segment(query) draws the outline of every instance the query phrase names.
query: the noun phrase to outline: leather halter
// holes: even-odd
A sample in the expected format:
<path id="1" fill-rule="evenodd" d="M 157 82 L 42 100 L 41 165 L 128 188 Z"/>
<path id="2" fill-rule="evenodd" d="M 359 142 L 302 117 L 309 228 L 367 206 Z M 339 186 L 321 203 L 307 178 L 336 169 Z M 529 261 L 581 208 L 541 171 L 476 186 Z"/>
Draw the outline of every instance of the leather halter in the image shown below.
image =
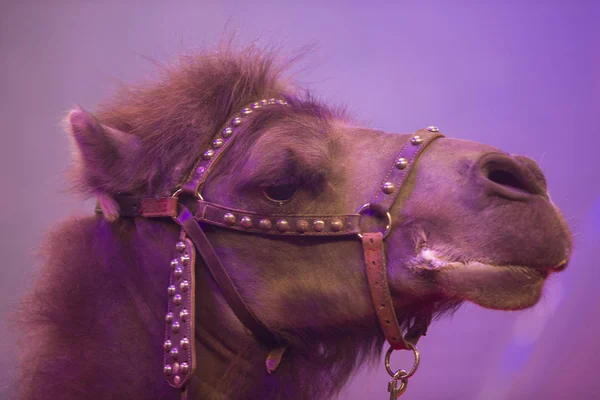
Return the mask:
<path id="1" fill-rule="evenodd" d="M 174 256 L 171 262 L 168 292 L 169 298 L 166 318 L 164 372 L 170 386 L 183 390 L 182 395 L 186 397 L 186 388 L 196 366 L 194 349 L 195 291 L 195 255 L 198 251 L 229 305 L 237 317 L 259 342 L 272 348 L 266 363 L 268 372 L 273 373 L 280 361 L 286 344 L 266 327 L 248 307 L 234 285 L 199 223 L 204 223 L 234 230 L 271 235 L 298 236 L 358 236 L 362 242 L 368 281 L 373 302 L 382 331 L 393 349 L 414 349 L 414 345 L 425 332 L 431 320 L 431 315 L 424 316 L 415 321 L 404 336 L 396 318 L 387 277 L 384 241 L 391 229 L 392 221 L 389 211 L 400 192 L 401 187 L 412 170 L 419 156 L 432 141 L 444 136 L 433 126 L 417 131 L 401 148 L 373 197 L 354 214 L 338 215 L 270 215 L 232 208 L 204 200 L 199 193 L 200 188 L 222 155 L 232 144 L 246 118 L 265 107 L 287 106 L 286 100 L 268 99 L 252 104 L 231 120 L 211 142 L 211 148 L 205 151 L 186 180 L 171 197 L 147 198 L 117 196 L 121 217 L 170 217 L 182 227 L 180 239 L 175 245 Z M 385 232 L 362 232 L 360 222 L 367 214 L 373 217 L 387 219 Z M 195 197 L 194 202 L 182 201 L 184 195 Z"/>

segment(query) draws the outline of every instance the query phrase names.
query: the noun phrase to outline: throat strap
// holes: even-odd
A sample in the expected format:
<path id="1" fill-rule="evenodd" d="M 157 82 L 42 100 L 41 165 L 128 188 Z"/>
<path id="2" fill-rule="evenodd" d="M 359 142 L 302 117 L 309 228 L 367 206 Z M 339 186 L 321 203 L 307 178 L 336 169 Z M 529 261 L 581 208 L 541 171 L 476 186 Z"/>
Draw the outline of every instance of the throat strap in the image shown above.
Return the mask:
<path id="1" fill-rule="evenodd" d="M 193 242 L 222 293 L 224 297 L 236 316 L 252 333 L 260 343 L 279 347 L 280 343 L 271 332 L 254 314 L 247 306 L 230 278 L 205 234 L 198 224 L 190 210 L 180 204 L 180 211 L 176 220 L 182 227 Z"/>

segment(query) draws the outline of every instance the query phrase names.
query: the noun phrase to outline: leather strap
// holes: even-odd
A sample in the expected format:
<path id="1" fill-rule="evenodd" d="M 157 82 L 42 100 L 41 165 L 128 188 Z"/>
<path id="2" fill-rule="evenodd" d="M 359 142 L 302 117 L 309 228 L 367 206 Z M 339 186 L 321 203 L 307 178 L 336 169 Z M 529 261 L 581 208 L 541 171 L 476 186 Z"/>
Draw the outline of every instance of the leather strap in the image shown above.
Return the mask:
<path id="1" fill-rule="evenodd" d="M 412 170 L 418 157 L 425 149 L 428 145 L 438 138 L 445 137 L 434 127 L 428 127 L 418 131 L 405 143 L 395 159 L 393 164 L 370 202 L 371 208 L 378 213 L 383 215 L 389 211 L 392 205 L 400 193 L 402 185 Z"/>
<path id="2" fill-rule="evenodd" d="M 387 340 L 395 350 L 406 349 L 410 349 L 405 341 L 395 313 L 388 283 L 384 249 L 383 236 L 381 232 L 364 233 L 362 239 L 362 243 L 365 261 L 367 276 L 372 299 L 381 328 Z"/>
<path id="3" fill-rule="evenodd" d="M 180 205 L 180 211 L 176 220 L 182 227 L 193 242 L 222 293 L 224 297 L 236 316 L 251 332 L 259 342 L 276 347 L 280 346 L 280 342 L 269 329 L 265 327 L 259 319 L 249 309 L 234 285 L 205 234 L 190 211 L 185 206 Z"/>
<path id="4" fill-rule="evenodd" d="M 175 252 L 169 267 L 170 273 L 168 292 L 168 303 L 167 310 L 164 348 L 165 352 L 164 359 L 164 371 L 167 382 L 174 388 L 185 389 L 196 367 L 196 362 L 194 346 L 195 338 L 194 334 L 195 322 L 195 265 L 196 255 L 194 244 L 182 234 L 176 246 Z"/>
<path id="5" fill-rule="evenodd" d="M 246 118 L 250 117 L 252 114 L 261 110 L 265 107 L 269 107 L 278 105 L 283 106 L 287 105 L 287 101 L 273 98 L 268 100 L 264 99 L 258 102 L 253 103 L 242 110 L 240 114 L 231 119 L 227 125 L 222 129 L 212 141 L 210 149 L 205 152 L 195 165 L 191 173 L 186 180 L 181 186 L 181 191 L 190 195 L 196 196 L 200 187 L 205 181 L 209 173 L 223 153 L 228 149 L 235 138 L 238 134 Z"/>

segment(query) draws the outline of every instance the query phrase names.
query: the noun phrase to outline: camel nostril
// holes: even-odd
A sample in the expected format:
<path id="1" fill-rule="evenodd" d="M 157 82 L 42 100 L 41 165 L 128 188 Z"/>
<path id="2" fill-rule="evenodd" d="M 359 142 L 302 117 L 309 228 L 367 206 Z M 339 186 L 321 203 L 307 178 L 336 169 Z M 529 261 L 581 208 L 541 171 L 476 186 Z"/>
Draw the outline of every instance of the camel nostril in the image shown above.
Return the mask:
<path id="1" fill-rule="evenodd" d="M 491 181 L 503 186 L 523 191 L 528 192 L 528 190 L 523 184 L 520 179 L 511 172 L 503 170 L 491 170 L 487 172 L 487 178 Z"/>
<path id="2" fill-rule="evenodd" d="M 489 193 L 514 200 L 526 200 L 530 198 L 534 195 L 545 195 L 545 192 L 541 186 L 536 183 L 535 176 L 517 159 L 509 155 L 497 153 L 488 153 L 479 159 L 477 165 L 479 175 Z"/>

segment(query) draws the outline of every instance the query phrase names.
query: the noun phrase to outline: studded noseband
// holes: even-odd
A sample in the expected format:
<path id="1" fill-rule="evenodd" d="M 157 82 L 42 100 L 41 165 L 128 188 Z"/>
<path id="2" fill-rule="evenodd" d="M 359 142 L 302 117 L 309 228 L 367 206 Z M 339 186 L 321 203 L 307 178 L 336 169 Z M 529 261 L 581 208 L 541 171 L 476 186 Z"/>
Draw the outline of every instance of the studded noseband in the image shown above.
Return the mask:
<path id="1" fill-rule="evenodd" d="M 386 367 L 392 378 L 388 388 L 393 398 L 397 398 L 406 388 L 407 379 L 413 374 L 418 364 L 418 353 L 414 344 L 424 334 L 431 320 L 431 314 L 417 319 L 404 336 L 396 318 L 387 277 L 384 241 L 392 227 L 391 207 L 421 153 L 432 141 L 444 136 L 433 126 L 418 131 L 402 146 L 373 197 L 354 214 L 340 215 L 271 215 L 232 208 L 205 200 L 200 194 L 200 189 L 217 162 L 241 132 L 246 119 L 266 107 L 288 106 L 287 100 L 269 99 L 253 103 L 230 121 L 211 142 L 210 148 L 203 153 L 187 179 L 170 197 L 148 198 L 117 196 L 121 217 L 170 217 L 181 226 L 180 236 L 173 250 L 173 256 L 169 266 L 168 302 L 165 320 L 164 363 L 163 367 L 166 380 L 172 387 L 182 390 L 182 398 L 187 398 L 187 387 L 196 366 L 194 343 L 195 307 L 195 262 L 197 250 L 227 302 L 237 317 L 251 332 L 258 341 L 272 349 L 266 361 L 267 373 L 274 373 L 281 360 L 287 344 L 265 326 L 248 307 L 234 285 L 199 223 L 203 223 L 244 232 L 288 236 L 358 236 L 362 243 L 368 280 L 373 303 L 381 328 L 390 346 L 386 356 Z M 393 372 L 389 366 L 389 358 L 392 350 L 409 349 L 415 353 L 415 365 L 409 373 L 403 370 Z M 361 230 L 361 219 L 369 216 L 384 220 L 386 224 L 384 232 L 365 232 Z M 195 200 L 183 202 L 184 197 Z"/>

